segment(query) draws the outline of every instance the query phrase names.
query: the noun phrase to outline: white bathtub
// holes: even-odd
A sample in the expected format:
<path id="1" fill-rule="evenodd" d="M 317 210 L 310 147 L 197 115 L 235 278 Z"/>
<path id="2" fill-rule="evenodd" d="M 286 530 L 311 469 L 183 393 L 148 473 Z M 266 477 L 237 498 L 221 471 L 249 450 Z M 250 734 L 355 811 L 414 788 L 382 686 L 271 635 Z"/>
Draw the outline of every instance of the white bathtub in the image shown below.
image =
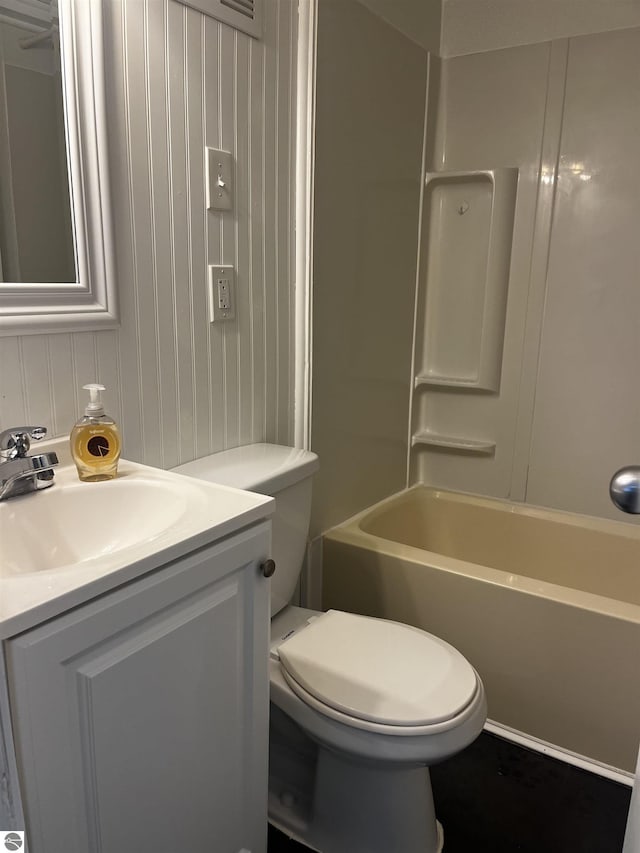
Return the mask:
<path id="1" fill-rule="evenodd" d="M 588 758 L 629 772 L 634 769 L 640 737 L 640 530 L 638 526 L 416 486 L 381 503 L 325 534 L 323 548 L 323 606 L 403 621 L 436 634 L 457 647 L 479 671 L 487 690 L 490 719 Z"/>

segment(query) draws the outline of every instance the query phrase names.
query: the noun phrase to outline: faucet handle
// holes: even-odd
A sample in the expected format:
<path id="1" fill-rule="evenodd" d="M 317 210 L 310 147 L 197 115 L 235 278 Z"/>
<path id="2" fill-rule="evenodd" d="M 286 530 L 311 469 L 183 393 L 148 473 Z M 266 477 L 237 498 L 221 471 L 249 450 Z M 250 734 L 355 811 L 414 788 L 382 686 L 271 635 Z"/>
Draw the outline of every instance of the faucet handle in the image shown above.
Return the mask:
<path id="1" fill-rule="evenodd" d="M 9 459 L 25 457 L 30 449 L 30 443 L 32 439 L 38 441 L 44 438 L 47 433 L 47 428 L 40 426 L 22 426 L 18 427 L 13 427 L 0 433 L 0 455 Z"/>

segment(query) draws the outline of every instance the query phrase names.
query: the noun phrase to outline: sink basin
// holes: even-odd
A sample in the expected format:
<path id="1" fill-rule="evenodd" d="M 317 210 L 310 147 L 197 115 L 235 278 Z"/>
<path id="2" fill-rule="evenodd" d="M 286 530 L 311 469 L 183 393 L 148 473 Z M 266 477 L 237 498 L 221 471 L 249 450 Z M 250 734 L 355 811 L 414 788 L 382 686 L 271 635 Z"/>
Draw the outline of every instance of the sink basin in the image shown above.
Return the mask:
<path id="1" fill-rule="evenodd" d="M 270 498 L 122 460 L 115 480 L 94 483 L 80 482 L 73 464 L 63 464 L 56 468 L 54 485 L 47 489 L 0 502 L 0 639 L 14 634 L 118 586 L 270 516 L 275 502 Z M 62 457 L 64 444 L 52 448 Z"/>
<path id="2" fill-rule="evenodd" d="M 189 505 L 185 489 L 177 489 L 173 483 L 125 477 L 121 480 L 96 483 L 75 483 L 53 487 L 38 494 L 28 495 L 0 503 L 0 541 L 3 547 L 0 562 L 0 577 L 5 577 L 79 566 L 84 562 L 98 559 L 158 538 L 173 526 L 181 523 Z"/>

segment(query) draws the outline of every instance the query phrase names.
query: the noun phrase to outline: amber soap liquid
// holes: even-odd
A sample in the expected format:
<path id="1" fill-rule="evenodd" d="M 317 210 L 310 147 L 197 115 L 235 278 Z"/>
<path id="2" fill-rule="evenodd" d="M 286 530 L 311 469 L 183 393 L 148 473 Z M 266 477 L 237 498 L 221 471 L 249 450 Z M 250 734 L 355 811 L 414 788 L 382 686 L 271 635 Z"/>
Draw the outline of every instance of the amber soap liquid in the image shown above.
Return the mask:
<path id="1" fill-rule="evenodd" d="M 71 451 L 80 479 L 88 482 L 105 481 L 116 477 L 121 448 L 121 441 L 119 431 L 115 423 L 106 416 L 96 418 L 84 417 L 73 429 L 70 437 Z"/>

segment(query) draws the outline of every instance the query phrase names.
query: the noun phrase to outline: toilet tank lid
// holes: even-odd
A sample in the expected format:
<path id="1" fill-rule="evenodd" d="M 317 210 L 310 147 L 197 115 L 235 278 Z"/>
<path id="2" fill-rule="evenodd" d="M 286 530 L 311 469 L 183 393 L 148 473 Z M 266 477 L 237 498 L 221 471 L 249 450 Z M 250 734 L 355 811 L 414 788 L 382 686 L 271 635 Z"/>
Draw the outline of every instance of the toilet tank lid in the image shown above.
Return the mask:
<path id="1" fill-rule="evenodd" d="M 219 484 L 257 492 L 262 494 L 271 495 L 312 475 L 320 467 L 317 455 L 310 451 L 266 443 L 257 443 L 234 448 L 206 456 L 176 467 L 172 471 Z"/>

